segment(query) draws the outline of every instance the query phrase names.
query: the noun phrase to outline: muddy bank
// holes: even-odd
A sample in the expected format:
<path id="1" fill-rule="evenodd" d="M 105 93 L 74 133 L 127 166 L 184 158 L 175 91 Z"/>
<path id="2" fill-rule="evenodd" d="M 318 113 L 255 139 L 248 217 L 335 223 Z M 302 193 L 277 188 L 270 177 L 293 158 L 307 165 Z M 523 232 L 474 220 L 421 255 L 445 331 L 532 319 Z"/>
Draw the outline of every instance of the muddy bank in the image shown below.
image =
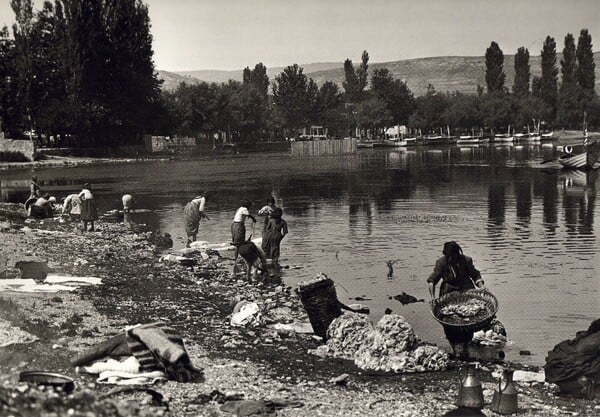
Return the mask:
<path id="1" fill-rule="evenodd" d="M 443 372 L 397 375 L 372 375 L 342 360 L 324 359 L 307 352 L 319 345 L 310 335 L 272 329 L 267 325 L 254 328 L 233 328 L 228 323 L 234 304 L 243 299 L 253 301 L 264 307 L 267 323 L 306 320 L 293 289 L 283 285 L 250 286 L 237 277 L 230 277 L 231 260 L 209 253 L 205 260 L 200 254 L 190 255 L 195 265 L 185 266 L 177 262 L 160 262 L 162 254 L 155 245 L 156 235 L 139 225 L 128 227 L 122 223 L 100 222 L 97 232 L 82 233 L 77 224 L 55 220 L 27 222 L 17 216 L 1 219 L 3 277 L 15 276 L 14 263 L 20 260 L 45 260 L 50 269 L 61 273 L 102 278 L 102 285 L 82 287 L 72 292 L 28 294 L 0 291 L 0 318 L 37 337 L 37 341 L 0 348 L 0 407 L 2 395 L 34 396 L 36 405 L 48 400 L 48 393 L 36 391 L 18 383 L 19 371 L 40 369 L 67 374 L 77 380 L 78 384 L 72 402 L 55 400 L 54 406 L 64 412 L 71 408 L 76 412 L 95 413 L 98 407 L 116 407 L 119 411 L 109 415 L 171 415 L 176 416 L 225 415 L 219 402 L 228 398 L 281 399 L 291 404 L 302 403 L 300 408 L 285 407 L 277 411 L 278 415 L 300 416 L 313 415 L 441 416 L 454 409 L 458 385 L 458 363 L 452 363 L 450 370 Z M 95 383 L 92 377 L 78 373 L 68 362 L 74 355 L 121 331 L 125 325 L 164 320 L 184 336 L 193 364 L 204 368 L 204 381 L 195 383 L 169 382 L 152 387 L 163 395 L 169 407 L 153 405 L 147 394 L 121 394 L 109 399 L 99 399 L 113 387 Z M 542 383 L 519 383 L 521 416 L 600 415 L 599 403 L 558 397 L 554 386 Z M 483 362 L 480 376 L 484 383 L 486 403 L 490 403 L 496 385 L 491 374 L 498 364 Z M 349 374 L 346 385 L 337 385 L 329 381 L 343 373 Z M 493 415 L 488 406 L 483 411 L 488 416 Z"/>

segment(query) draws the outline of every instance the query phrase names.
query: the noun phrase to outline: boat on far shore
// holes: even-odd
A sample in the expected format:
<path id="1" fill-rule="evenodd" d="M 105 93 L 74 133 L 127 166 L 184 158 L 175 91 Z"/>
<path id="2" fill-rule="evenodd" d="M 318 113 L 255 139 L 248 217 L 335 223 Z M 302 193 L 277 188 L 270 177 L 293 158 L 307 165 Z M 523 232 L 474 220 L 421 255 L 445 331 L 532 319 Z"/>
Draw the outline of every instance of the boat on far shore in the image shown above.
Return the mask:
<path id="1" fill-rule="evenodd" d="M 488 137 L 479 136 L 467 135 L 462 135 L 457 139 L 456 144 L 460 145 L 463 144 L 481 144 L 490 142 Z"/>

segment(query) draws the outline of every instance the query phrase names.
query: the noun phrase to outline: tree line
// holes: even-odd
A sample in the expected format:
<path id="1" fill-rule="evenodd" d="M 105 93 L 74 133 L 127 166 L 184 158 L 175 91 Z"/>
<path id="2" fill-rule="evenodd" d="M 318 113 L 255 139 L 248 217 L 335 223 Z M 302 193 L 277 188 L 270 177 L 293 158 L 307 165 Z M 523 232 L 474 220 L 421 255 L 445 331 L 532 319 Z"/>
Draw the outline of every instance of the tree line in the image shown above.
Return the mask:
<path id="1" fill-rule="evenodd" d="M 16 21 L 11 30 L 5 27 L 0 32 L 0 118 L 3 130 L 13 136 L 30 131 L 43 146 L 107 146 L 140 143 L 143 133 L 211 137 L 216 133 L 238 142 L 280 140 L 297 135 L 299 129 L 313 125 L 326 126 L 331 136 L 344 137 L 359 132 L 380 132 L 383 127 L 404 124 L 425 134 L 452 128 L 453 132 L 484 129 L 493 132 L 504 131 L 508 125 L 521 129 L 542 120 L 550 128 L 581 128 L 584 111 L 591 126 L 600 126 L 600 103 L 594 89 L 595 77 L 591 35 L 583 28 L 576 43 L 572 34 L 566 35 L 559 69 L 555 39 L 547 36 L 541 52 L 541 77 L 531 77 L 529 51 L 521 46 L 514 55 L 515 75 L 511 92 L 505 85 L 504 55 L 497 42 L 491 42 L 485 53 L 486 87 L 479 86 L 476 94 L 437 91 L 431 84 L 424 95 L 415 97 L 404 80 L 394 78 L 387 68 L 369 69 L 369 53 L 364 51 L 357 66 L 348 58 L 344 63 L 344 80 L 341 87 L 329 80 L 320 86 L 296 64 L 288 66 L 271 81 L 267 75 L 267 68 L 261 63 L 244 68 L 242 82 L 181 84 L 173 91 L 163 91 L 154 66 L 148 7 L 139 0 L 65 0 L 45 1 L 40 11 L 33 11 L 32 0 L 10 0 Z"/>
<path id="2" fill-rule="evenodd" d="M 33 11 L 32 0 L 11 0 L 10 5 L 15 14 L 15 23 L 10 32 L 6 26 L 0 32 L 0 117 L 3 131 L 16 136 L 29 131 L 42 145 L 57 146 L 100 146 L 138 143 L 143 133 L 151 128 L 160 104 L 160 86 L 154 66 L 148 7 L 139 0 L 65 0 L 45 1 L 40 11 Z"/>

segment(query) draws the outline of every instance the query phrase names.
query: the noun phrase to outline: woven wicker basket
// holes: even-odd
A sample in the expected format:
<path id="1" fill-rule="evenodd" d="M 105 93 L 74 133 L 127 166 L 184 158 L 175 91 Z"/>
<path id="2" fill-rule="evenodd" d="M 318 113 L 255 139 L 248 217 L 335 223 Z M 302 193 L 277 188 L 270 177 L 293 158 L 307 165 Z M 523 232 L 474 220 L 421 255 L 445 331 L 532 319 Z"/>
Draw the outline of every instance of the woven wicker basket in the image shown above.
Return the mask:
<path id="1" fill-rule="evenodd" d="M 306 311 L 315 334 L 326 339 L 327 328 L 331 322 L 342 314 L 339 301 L 338 300 L 333 280 L 326 278 L 310 284 L 299 286 L 297 292 Z"/>
<path id="2" fill-rule="evenodd" d="M 498 301 L 496 297 L 488 291 L 483 289 L 476 289 L 463 292 L 456 291 L 449 293 L 439 298 L 437 303 L 431 310 L 433 317 L 447 329 L 464 332 L 475 332 L 485 328 L 492 322 L 498 310 Z M 474 322 L 462 323 L 451 323 L 444 320 L 439 313 L 442 308 L 450 304 L 454 304 L 466 301 L 476 299 L 483 301 L 486 306 L 486 312 L 485 316 Z"/>

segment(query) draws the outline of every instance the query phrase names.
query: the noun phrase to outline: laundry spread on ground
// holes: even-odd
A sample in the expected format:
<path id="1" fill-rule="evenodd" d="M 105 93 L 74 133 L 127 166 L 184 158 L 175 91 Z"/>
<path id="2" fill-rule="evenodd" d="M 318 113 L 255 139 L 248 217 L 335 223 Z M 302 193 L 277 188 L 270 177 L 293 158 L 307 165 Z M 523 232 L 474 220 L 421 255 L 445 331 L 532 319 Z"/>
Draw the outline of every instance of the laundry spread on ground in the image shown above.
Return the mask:
<path id="1" fill-rule="evenodd" d="M 62 291 L 72 291 L 82 286 L 97 285 L 102 283 L 101 278 L 91 277 L 85 277 L 69 276 L 57 274 L 48 274 L 46 278 L 40 282 L 33 279 L 0 279 L 0 292 L 6 291 L 23 292 L 39 292 L 52 293 Z"/>

